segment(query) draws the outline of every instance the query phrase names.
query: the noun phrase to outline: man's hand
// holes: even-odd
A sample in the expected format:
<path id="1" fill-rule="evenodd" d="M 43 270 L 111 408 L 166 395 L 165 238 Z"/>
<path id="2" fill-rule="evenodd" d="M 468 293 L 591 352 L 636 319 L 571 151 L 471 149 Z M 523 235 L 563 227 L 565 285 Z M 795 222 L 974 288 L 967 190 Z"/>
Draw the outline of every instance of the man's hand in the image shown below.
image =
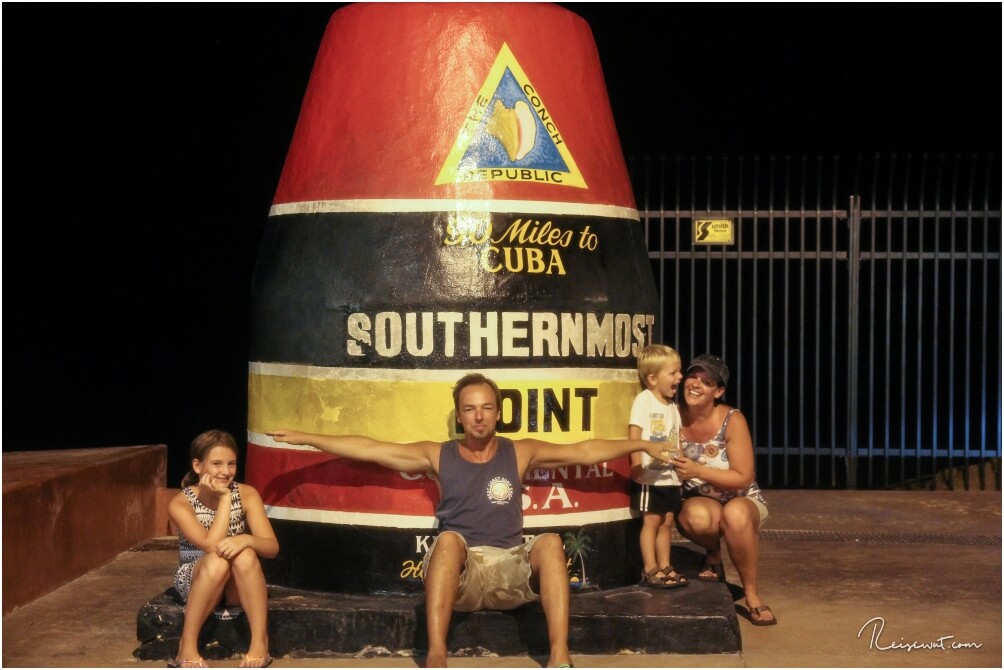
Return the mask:
<path id="1" fill-rule="evenodd" d="M 670 458 L 670 452 L 666 442 L 641 441 L 645 446 L 644 451 L 656 462 L 651 465 L 657 468 L 665 467 Z"/>
<path id="2" fill-rule="evenodd" d="M 273 440 L 294 445 L 306 445 L 305 436 L 302 432 L 286 429 L 281 429 L 273 431 L 267 431 L 264 433 L 273 439 Z"/>

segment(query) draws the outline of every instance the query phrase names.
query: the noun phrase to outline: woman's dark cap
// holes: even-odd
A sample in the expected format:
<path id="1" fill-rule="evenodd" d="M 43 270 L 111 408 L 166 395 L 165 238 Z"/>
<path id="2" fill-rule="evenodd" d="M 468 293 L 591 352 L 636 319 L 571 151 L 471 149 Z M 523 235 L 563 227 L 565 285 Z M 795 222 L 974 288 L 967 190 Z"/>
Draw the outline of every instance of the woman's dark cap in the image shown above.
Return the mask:
<path id="1" fill-rule="evenodd" d="M 709 354 L 704 354 L 692 360 L 687 369 L 687 375 L 696 368 L 704 370 L 711 380 L 723 387 L 728 387 L 730 374 L 728 366 L 722 358 L 718 356 Z"/>

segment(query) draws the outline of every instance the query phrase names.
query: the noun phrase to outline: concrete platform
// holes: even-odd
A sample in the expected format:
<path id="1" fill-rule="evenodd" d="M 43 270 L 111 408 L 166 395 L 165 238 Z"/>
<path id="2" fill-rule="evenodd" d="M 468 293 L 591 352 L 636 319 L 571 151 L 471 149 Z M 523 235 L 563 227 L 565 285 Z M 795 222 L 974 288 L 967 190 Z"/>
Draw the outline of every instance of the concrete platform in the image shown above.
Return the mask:
<path id="1" fill-rule="evenodd" d="M 686 588 L 659 590 L 634 586 L 571 595 L 569 647 L 586 654 L 650 653 L 705 654 L 738 653 L 741 649 L 739 626 L 730 590 L 723 584 L 693 580 Z M 325 593 L 270 586 L 269 623 L 271 654 L 277 658 L 359 653 L 376 645 L 390 653 L 423 657 L 427 649 L 424 597 L 416 596 L 362 595 Z M 450 653 L 457 656 L 481 656 L 548 655 L 546 620 L 538 602 L 510 612 L 485 611 L 453 614 L 448 641 Z M 177 652 L 184 611 L 172 587 L 139 609 L 135 657 L 145 660 L 167 660 Z M 249 630 L 244 616 L 233 620 L 219 621 L 212 617 L 201 634 L 205 657 L 226 659 L 248 648 Z M 697 573 L 702 555 L 678 546 L 673 559 L 678 569 L 691 576 Z"/>
<path id="2" fill-rule="evenodd" d="M 167 447 L 163 445 L 3 453 L 3 610 L 6 614 L 110 561 L 116 556 L 158 532 L 158 504 L 165 482 Z"/>
<path id="3" fill-rule="evenodd" d="M 729 589 L 740 629 L 741 650 L 718 654 L 656 653 L 593 653 L 572 646 L 577 667 L 675 667 L 732 668 L 763 667 L 983 667 L 1002 667 L 1001 492 L 905 491 L 868 492 L 844 491 L 767 490 L 771 515 L 762 534 L 760 565 L 761 592 L 779 618 L 778 626 L 757 629 L 745 617 L 741 591 L 728 555 Z M 144 551 L 125 551 L 106 564 L 2 617 L 2 664 L 6 667 L 164 667 L 163 660 L 137 660 L 137 612 L 169 586 L 178 558 L 175 550 L 159 550 L 144 541 Z M 423 657 L 384 649 L 378 641 L 354 653 L 292 653 L 275 661 L 274 667 L 357 667 L 416 668 Z M 511 655 L 450 656 L 451 667 L 538 667 L 546 663 L 546 655 L 528 653 Z M 211 662 L 216 667 L 237 667 L 237 657 Z M 681 551 L 694 548 L 686 542 L 673 546 Z"/>

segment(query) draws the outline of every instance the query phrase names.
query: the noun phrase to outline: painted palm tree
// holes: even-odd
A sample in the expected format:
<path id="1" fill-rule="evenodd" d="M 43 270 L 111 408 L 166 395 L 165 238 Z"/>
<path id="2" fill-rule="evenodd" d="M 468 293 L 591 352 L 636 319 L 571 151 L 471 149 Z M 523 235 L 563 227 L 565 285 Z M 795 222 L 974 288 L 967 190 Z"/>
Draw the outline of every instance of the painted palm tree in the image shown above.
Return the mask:
<path id="1" fill-rule="evenodd" d="M 578 533 L 566 532 L 564 535 L 564 546 L 566 555 L 570 558 L 577 558 L 581 566 L 581 584 L 584 586 L 588 585 L 584 559 L 586 554 L 592 551 L 590 539 L 581 528 Z"/>

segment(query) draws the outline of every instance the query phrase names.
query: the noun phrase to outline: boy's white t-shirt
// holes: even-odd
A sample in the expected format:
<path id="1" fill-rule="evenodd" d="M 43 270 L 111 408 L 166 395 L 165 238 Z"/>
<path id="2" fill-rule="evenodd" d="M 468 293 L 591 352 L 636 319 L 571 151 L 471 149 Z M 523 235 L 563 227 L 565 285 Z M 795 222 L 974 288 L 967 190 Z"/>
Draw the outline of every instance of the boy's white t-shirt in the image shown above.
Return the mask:
<path id="1" fill-rule="evenodd" d="M 649 388 L 639 392 L 633 402 L 629 423 L 642 429 L 641 439 L 650 440 L 653 434 L 660 433 L 671 438 L 675 437 L 678 443 L 681 421 L 680 414 L 675 403 L 663 404 Z M 680 486 L 681 482 L 672 465 L 660 470 L 647 467 L 654 460 L 647 453 L 641 452 L 642 463 L 644 467 L 642 476 L 638 483 L 659 486 Z"/>

